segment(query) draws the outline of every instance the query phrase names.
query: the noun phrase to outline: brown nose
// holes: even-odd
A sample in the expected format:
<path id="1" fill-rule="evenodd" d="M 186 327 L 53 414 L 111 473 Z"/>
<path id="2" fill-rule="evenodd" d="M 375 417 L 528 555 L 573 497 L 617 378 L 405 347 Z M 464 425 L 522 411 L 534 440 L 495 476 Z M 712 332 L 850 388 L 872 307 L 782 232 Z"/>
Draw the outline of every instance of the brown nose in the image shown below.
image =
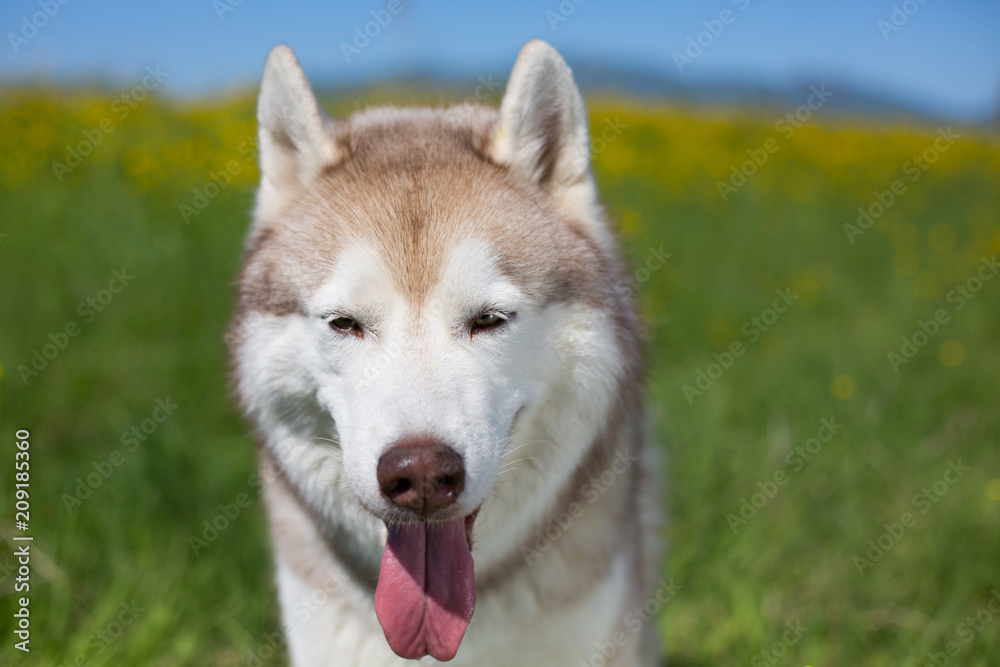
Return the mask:
<path id="1" fill-rule="evenodd" d="M 456 501 L 464 488 L 465 472 L 461 457 L 452 449 L 439 441 L 430 440 L 417 444 L 404 444 L 395 446 L 382 455 L 377 466 L 377 477 L 382 494 L 395 505 L 424 514 L 447 506 Z"/>

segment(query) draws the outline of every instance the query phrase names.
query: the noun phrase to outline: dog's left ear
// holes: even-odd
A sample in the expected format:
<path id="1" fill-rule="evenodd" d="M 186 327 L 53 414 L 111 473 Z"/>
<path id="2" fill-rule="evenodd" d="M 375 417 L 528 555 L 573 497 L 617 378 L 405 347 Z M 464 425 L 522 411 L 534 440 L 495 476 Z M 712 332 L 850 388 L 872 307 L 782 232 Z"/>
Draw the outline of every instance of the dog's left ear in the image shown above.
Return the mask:
<path id="1" fill-rule="evenodd" d="M 323 112 L 299 63 L 290 47 L 280 44 L 273 49 L 267 58 L 258 102 L 258 115 L 261 179 L 257 205 L 257 220 L 265 220 L 277 214 L 302 189 L 308 187 L 325 167 L 336 164 L 344 157 L 333 136 L 335 122 Z"/>
<path id="2" fill-rule="evenodd" d="M 515 64 L 500 109 L 500 121 L 491 146 L 492 157 L 559 198 L 568 190 L 581 185 L 590 186 L 587 120 L 583 102 L 568 66 L 555 49 L 545 42 L 535 39 L 523 47 Z"/>

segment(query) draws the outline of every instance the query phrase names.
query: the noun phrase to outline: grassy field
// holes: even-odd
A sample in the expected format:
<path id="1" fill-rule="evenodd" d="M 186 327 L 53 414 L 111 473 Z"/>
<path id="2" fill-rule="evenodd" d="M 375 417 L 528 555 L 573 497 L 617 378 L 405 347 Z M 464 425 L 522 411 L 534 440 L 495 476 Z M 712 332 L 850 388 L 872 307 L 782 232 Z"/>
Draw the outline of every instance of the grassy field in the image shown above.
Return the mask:
<path id="1" fill-rule="evenodd" d="M 669 557 L 665 574 L 682 587 L 658 617 L 673 665 L 856 665 L 995 664 L 999 650 L 1000 575 L 1000 282 L 990 261 L 1000 253 L 1000 141 L 969 129 L 850 121 L 817 114 L 797 127 L 776 124 L 787 111 L 711 112 L 601 98 L 591 100 L 596 172 L 608 210 L 619 223 L 648 326 L 650 405 L 658 441 L 668 454 Z M 252 99 L 243 97 L 191 108 L 148 99 L 131 107 L 100 91 L 6 91 L 0 104 L 0 427 L 3 440 L 0 485 L 0 663 L 43 665 L 198 665 L 283 664 L 274 654 L 278 621 L 251 437 L 229 401 L 223 337 L 256 174 Z M 14 649 L 14 433 L 30 429 L 32 565 L 30 658 Z M 328 110 L 339 115 L 370 101 L 429 97 L 375 90 L 350 100 L 328 100 Z M 657 271 L 646 261 L 659 252 L 672 255 Z"/>

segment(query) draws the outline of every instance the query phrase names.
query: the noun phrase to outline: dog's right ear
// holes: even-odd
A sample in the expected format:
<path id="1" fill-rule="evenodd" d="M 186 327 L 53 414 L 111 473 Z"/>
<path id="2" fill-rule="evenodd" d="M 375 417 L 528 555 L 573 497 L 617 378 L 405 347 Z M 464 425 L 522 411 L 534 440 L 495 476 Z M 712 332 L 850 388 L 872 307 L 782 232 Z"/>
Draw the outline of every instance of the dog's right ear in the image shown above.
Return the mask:
<path id="1" fill-rule="evenodd" d="M 274 48 L 267 58 L 258 102 L 258 113 L 261 182 L 257 203 L 257 220 L 266 219 L 277 214 L 299 190 L 309 185 L 324 168 L 335 164 L 344 158 L 333 135 L 333 122 L 322 110 L 300 65 L 291 48 L 286 45 L 279 45 Z"/>

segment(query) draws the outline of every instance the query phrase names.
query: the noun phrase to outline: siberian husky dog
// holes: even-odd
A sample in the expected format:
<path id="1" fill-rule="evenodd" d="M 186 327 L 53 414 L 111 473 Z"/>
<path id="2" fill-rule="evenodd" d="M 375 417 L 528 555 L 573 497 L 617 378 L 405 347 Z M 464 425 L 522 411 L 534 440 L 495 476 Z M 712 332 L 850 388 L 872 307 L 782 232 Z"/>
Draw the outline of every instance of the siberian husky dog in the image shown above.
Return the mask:
<path id="1" fill-rule="evenodd" d="M 654 666 L 660 657 L 655 621 L 634 614 L 653 598 L 659 571 L 656 471 L 643 444 L 641 337 L 630 288 L 590 173 L 586 111 L 568 66 L 550 45 L 534 40 L 522 48 L 499 110 L 467 104 L 447 109 L 373 108 L 340 120 L 326 117 L 290 48 L 275 47 L 266 63 L 258 106 L 261 181 L 241 274 L 232 333 L 236 393 L 258 436 L 286 643 L 295 666 L 390 667 L 446 661 L 463 666 Z"/>

